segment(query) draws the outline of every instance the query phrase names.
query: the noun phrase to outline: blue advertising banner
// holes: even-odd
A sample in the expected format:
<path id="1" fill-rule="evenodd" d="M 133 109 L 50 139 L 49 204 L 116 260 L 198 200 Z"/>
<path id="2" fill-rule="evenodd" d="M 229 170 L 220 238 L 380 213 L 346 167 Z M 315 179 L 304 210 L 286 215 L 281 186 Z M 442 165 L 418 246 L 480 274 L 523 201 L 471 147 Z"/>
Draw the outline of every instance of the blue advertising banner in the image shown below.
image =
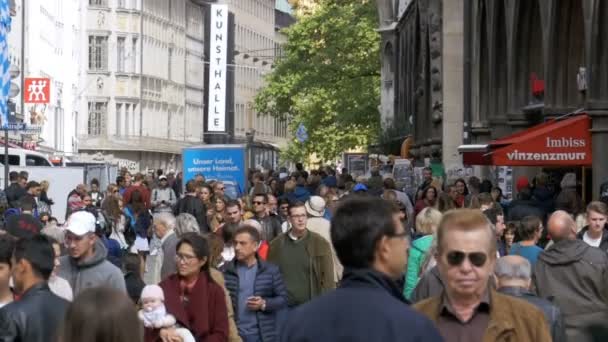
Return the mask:
<path id="1" fill-rule="evenodd" d="M 246 189 L 246 181 L 245 146 L 210 146 L 208 147 L 204 146 L 184 149 L 182 155 L 184 184 L 195 177 L 199 173 L 203 175 L 207 181 L 212 180 L 219 180 L 223 181 L 226 187 L 226 194 L 230 197 L 240 196 Z"/>

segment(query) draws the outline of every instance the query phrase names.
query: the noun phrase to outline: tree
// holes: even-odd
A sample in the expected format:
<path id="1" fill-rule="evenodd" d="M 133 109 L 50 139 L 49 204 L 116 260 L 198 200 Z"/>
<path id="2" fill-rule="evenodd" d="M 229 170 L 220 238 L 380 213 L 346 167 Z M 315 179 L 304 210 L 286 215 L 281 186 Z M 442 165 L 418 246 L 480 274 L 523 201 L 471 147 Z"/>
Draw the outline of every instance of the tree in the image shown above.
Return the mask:
<path id="1" fill-rule="evenodd" d="M 318 0 L 318 6 L 310 14 L 299 17 L 297 22 L 285 30 L 288 40 L 284 47 L 283 57 L 278 60 L 274 69 L 267 77 L 265 87 L 260 90 L 255 100 L 256 111 L 262 115 L 268 115 L 288 121 L 290 132 L 294 133 L 301 123 L 307 128 L 309 139 L 303 144 L 294 139 L 284 153 L 291 160 L 301 160 L 313 153 L 325 161 L 333 160 L 343 151 L 360 146 L 367 146 L 375 137 L 379 129 L 380 67 L 379 49 L 380 37 L 376 31 L 377 15 L 375 3 L 369 0 Z"/>

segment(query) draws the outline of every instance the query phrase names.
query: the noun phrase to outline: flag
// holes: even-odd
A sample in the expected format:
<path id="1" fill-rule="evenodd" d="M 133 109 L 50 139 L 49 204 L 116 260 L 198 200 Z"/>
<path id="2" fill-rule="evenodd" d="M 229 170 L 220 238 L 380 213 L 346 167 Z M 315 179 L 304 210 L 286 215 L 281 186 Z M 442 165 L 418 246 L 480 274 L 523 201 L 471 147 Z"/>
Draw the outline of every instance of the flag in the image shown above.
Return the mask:
<path id="1" fill-rule="evenodd" d="M 11 21 L 10 12 L 9 0 L 0 0 L 0 124 L 3 129 L 8 126 L 8 102 L 11 82 L 9 52 L 7 37 L 10 30 Z"/>
<path id="2" fill-rule="evenodd" d="M 303 123 L 300 123 L 296 132 L 296 137 L 299 142 L 302 143 L 306 142 L 308 139 L 308 134 L 306 128 Z"/>

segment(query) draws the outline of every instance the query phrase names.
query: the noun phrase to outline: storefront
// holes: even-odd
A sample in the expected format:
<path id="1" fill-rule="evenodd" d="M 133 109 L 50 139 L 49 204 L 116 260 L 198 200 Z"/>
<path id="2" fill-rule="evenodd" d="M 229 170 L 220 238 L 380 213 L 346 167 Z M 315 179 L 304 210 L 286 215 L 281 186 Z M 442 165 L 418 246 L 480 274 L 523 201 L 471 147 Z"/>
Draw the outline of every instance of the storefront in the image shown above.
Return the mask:
<path id="1" fill-rule="evenodd" d="M 468 165 L 507 166 L 516 167 L 533 167 L 554 173 L 573 172 L 577 173 L 577 179 L 581 180 L 581 192 L 584 198 L 589 198 L 591 193 L 591 179 L 590 175 L 592 163 L 591 119 L 586 113 L 549 120 L 538 125 L 486 144 L 474 145 L 460 145 L 459 150 L 463 157 L 463 164 Z"/>

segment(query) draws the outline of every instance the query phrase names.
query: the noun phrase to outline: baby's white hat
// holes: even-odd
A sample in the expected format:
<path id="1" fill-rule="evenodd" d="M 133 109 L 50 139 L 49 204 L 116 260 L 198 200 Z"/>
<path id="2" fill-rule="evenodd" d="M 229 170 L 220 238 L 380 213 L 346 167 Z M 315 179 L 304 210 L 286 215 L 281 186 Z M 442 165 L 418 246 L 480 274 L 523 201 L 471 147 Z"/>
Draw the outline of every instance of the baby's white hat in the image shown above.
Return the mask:
<path id="1" fill-rule="evenodd" d="M 142 291 L 141 295 L 141 299 L 148 298 L 152 298 L 159 299 L 163 301 L 165 300 L 164 297 L 164 293 L 161 287 L 157 285 L 146 285 Z"/>

